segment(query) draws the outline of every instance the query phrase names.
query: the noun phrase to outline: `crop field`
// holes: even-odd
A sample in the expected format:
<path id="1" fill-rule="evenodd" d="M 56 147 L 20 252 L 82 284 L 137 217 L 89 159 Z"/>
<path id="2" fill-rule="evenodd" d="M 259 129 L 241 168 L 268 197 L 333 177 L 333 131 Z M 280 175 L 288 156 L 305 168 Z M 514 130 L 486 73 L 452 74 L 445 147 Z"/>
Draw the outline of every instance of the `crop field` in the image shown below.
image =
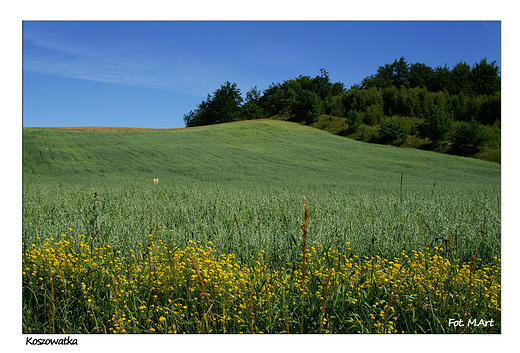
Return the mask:
<path id="1" fill-rule="evenodd" d="M 94 131 L 23 129 L 23 333 L 501 333 L 501 257 L 500 166 L 493 163 L 421 151 L 361 143 L 293 123 L 274 121 L 255 121 L 183 130 L 161 131 Z"/>

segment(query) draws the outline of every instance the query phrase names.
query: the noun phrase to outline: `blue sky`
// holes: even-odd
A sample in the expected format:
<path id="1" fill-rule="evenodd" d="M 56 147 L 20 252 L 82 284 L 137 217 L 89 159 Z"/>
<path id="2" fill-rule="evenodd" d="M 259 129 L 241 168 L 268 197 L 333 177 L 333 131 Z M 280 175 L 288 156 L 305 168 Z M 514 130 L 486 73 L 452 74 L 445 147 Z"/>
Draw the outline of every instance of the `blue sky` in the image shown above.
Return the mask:
<path id="1" fill-rule="evenodd" d="M 405 56 L 407 63 L 421 62 L 433 68 L 447 64 L 450 68 L 462 60 L 472 66 L 484 57 L 501 67 L 501 21 L 453 21 L 447 22 L 425 21 L 172 21 L 42 21 L 24 21 L 23 26 L 23 126 L 112 126 L 166 128 L 184 127 L 183 116 L 227 81 L 235 82 L 244 95 L 253 85 L 263 90 L 273 83 L 281 82 L 302 75 L 316 77 L 322 67 L 328 71 L 333 82 L 342 81 L 347 88 L 377 71 L 378 67 Z"/>

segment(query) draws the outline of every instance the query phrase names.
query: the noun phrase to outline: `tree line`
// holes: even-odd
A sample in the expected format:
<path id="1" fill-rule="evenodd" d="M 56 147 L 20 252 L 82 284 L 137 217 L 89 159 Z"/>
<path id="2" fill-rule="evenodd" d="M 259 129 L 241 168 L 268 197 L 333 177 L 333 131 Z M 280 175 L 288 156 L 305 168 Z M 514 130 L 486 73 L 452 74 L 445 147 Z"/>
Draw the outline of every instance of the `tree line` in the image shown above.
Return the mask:
<path id="1" fill-rule="evenodd" d="M 342 82 L 330 82 L 329 73 L 323 68 L 317 77 L 301 76 L 278 83 L 273 83 L 266 89 L 260 92 L 256 86 L 247 91 L 244 99 L 237 85 L 228 81 L 184 117 L 185 126 L 198 126 L 253 119 L 277 117 L 310 125 L 322 114 L 345 118 L 352 133 L 361 125 L 377 126 L 382 136 L 391 142 L 406 140 L 408 134 L 415 133 L 436 143 L 450 139 L 456 146 L 466 152 L 477 149 L 486 143 L 482 125 L 500 126 L 501 114 L 501 76 L 495 60 L 489 63 L 485 58 L 471 67 L 464 62 L 459 62 L 451 70 L 446 66 L 433 69 L 422 63 L 408 64 L 403 57 L 392 63 L 379 67 L 376 74 L 371 75 L 347 89 Z"/>
<path id="2" fill-rule="evenodd" d="M 272 84 L 261 93 L 256 86 L 250 89 L 243 100 L 240 90 L 235 83 L 226 82 L 212 94 L 208 94 L 207 100 L 200 103 L 195 110 L 191 111 L 183 117 L 186 127 L 200 126 L 235 121 L 256 119 L 272 117 L 277 115 L 289 118 L 294 121 L 310 123 L 316 117 L 324 112 L 324 102 L 329 101 L 331 97 L 341 95 L 346 91 L 343 83 L 331 83 L 327 70 L 321 69 L 321 75 L 312 78 L 308 76 L 300 76 L 294 79 L 287 80 L 282 83 Z"/>

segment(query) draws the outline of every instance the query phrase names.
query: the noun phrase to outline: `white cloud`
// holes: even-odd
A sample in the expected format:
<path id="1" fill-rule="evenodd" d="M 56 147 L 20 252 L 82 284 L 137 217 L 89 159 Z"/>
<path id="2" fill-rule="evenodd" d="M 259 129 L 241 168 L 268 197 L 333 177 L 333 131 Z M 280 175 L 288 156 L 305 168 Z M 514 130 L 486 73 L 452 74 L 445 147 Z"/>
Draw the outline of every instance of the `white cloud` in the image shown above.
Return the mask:
<path id="1" fill-rule="evenodd" d="M 55 34 L 41 31 L 24 30 L 24 54 L 23 69 L 31 72 L 55 75 L 99 82 L 142 87 L 150 87 L 199 96 L 204 96 L 213 91 L 230 78 L 230 70 L 221 64 L 202 60 L 189 52 L 183 51 L 176 53 L 161 53 L 160 48 L 152 48 L 150 44 L 136 41 L 132 42 L 119 43 L 115 46 L 105 47 L 90 43 L 73 42 Z"/>

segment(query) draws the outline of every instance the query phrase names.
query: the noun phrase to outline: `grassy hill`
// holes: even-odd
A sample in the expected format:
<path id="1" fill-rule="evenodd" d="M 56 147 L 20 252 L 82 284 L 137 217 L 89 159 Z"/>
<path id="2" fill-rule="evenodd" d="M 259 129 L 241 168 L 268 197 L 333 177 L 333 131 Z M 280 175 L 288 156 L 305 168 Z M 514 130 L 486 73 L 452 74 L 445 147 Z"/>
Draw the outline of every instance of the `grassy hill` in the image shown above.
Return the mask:
<path id="1" fill-rule="evenodd" d="M 371 144 L 343 138 L 323 131 L 293 123 L 281 121 L 250 121 L 238 123 L 210 126 L 193 129 L 161 130 L 100 131 L 39 129 L 27 128 L 23 129 L 23 174 L 25 183 L 43 182 L 95 184 L 133 184 L 150 183 L 155 178 L 159 178 L 161 184 L 212 183 L 242 185 L 278 185 L 291 188 L 319 187 L 324 186 L 345 189 L 357 189 L 400 188 L 401 174 L 406 188 L 420 188 L 445 187 L 491 186 L 500 184 L 500 166 L 493 163 L 418 150 Z"/>

